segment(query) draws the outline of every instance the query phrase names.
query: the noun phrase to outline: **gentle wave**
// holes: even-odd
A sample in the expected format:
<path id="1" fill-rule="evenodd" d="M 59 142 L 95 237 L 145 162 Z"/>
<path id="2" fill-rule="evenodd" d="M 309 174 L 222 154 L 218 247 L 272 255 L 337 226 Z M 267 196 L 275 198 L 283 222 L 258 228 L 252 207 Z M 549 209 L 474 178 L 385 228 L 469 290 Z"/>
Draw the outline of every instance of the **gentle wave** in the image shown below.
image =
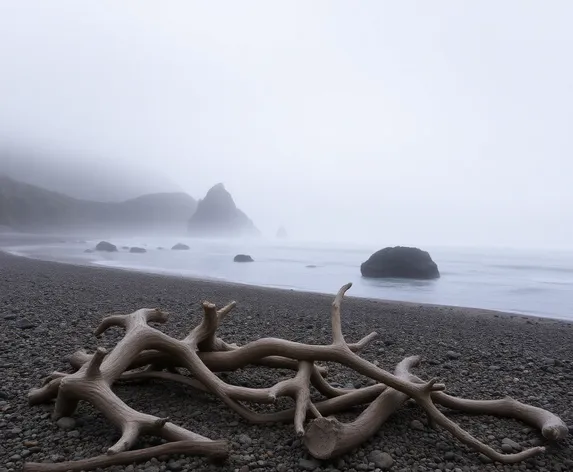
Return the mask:
<path id="1" fill-rule="evenodd" d="M 569 274 L 573 274 L 573 268 L 566 267 L 562 267 L 539 265 L 523 265 L 503 264 L 498 265 L 493 265 L 490 267 L 520 271 L 525 271 L 529 272 L 540 271 L 555 272 Z"/>

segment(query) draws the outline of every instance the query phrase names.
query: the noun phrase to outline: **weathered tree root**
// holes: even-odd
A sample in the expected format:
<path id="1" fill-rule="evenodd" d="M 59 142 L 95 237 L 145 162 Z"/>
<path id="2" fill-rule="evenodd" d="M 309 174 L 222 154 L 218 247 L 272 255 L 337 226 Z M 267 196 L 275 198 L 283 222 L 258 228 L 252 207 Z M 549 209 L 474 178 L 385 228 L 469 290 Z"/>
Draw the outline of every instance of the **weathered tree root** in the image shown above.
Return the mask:
<path id="1" fill-rule="evenodd" d="M 125 465 L 142 462 L 158 456 L 172 454 L 182 454 L 186 455 L 203 454 L 215 460 L 219 458 L 225 458 L 228 454 L 228 443 L 225 441 L 212 441 L 208 443 L 188 440 L 167 443 L 160 445 L 138 450 L 125 451 L 114 455 L 102 455 L 82 460 L 56 463 L 26 463 L 23 469 L 24 472 L 58 472 L 92 470 L 96 468 L 103 468 L 115 465 Z"/>
<path id="2" fill-rule="evenodd" d="M 374 400 L 353 423 L 341 423 L 334 418 L 321 418 L 311 422 L 306 430 L 304 441 L 311 454 L 316 458 L 327 459 L 343 454 L 361 444 L 374 435 L 386 420 L 407 400 L 408 396 L 395 389 L 387 389 Z M 484 414 L 514 418 L 531 425 L 542 431 L 543 436 L 553 441 L 565 437 L 568 433 L 566 426 L 558 417 L 547 411 L 540 408 L 524 404 L 510 397 L 498 400 L 471 400 L 451 396 L 441 392 L 434 392 L 430 395 L 432 401 L 448 408 L 474 414 Z M 452 422 L 449 422 L 457 427 L 454 432 L 447 428 L 458 439 L 495 460 L 505 463 L 519 462 L 544 451 L 543 447 L 536 447 L 514 454 L 501 454 L 480 443 Z M 395 369 L 396 375 L 414 382 L 423 383 L 419 378 L 410 373 L 409 369 L 419 363 L 419 356 L 405 358 Z"/>
<path id="3" fill-rule="evenodd" d="M 43 403 L 56 398 L 53 419 L 73 414 L 79 401 L 88 401 L 122 431 L 121 438 L 109 448 L 107 455 L 79 461 L 54 464 L 26 463 L 25 471 L 85 470 L 144 460 L 157 455 L 176 453 L 226 457 L 229 448 L 225 441 L 214 441 L 175 425 L 166 418 L 160 418 L 133 410 L 113 393 L 111 386 L 114 382 L 151 379 L 176 381 L 213 394 L 246 420 L 255 423 L 282 421 L 293 421 L 295 430 L 313 456 L 323 459 L 334 457 L 354 449 L 376 433 L 385 421 L 409 398 L 414 399 L 425 411 L 431 423 L 442 427 L 457 439 L 494 460 L 506 464 L 520 461 L 545 451 L 542 447 L 530 448 L 515 454 L 501 454 L 473 437 L 439 410 L 436 404 L 471 413 L 500 415 L 515 418 L 537 427 L 547 439 L 556 440 L 568 435 L 568 428 L 558 417 L 545 410 L 524 404 L 509 398 L 498 400 L 470 400 L 453 397 L 444 393 L 445 386 L 434 379 L 423 381 L 409 371 L 420 362 L 418 357 L 405 358 L 396 368 L 394 375 L 362 358 L 358 354 L 377 334 L 372 333 L 353 345 L 346 343 L 341 330 L 340 305 L 345 292 L 351 287 L 350 283 L 341 288 L 332 305 L 331 316 L 333 342 L 329 345 L 310 345 L 273 338 L 262 338 L 242 346 L 227 343 L 216 336 L 217 328 L 235 306 L 235 301 L 219 310 L 211 303 L 203 303 L 204 317 L 200 324 L 181 340 L 175 339 L 150 326 L 150 322 L 165 323 L 168 315 L 158 310 L 142 309 L 128 315 L 112 315 L 103 319 L 95 332 L 97 337 L 114 325 L 125 328 L 125 335 L 110 353 L 99 347 L 92 356 L 81 350 L 71 356 L 70 362 L 76 371 L 70 374 L 55 372 L 46 379 L 42 387 L 29 391 L 30 404 Z M 252 388 L 230 385 L 213 372 L 234 370 L 255 365 L 295 370 L 297 375 L 267 388 Z M 337 362 L 380 383 L 361 389 L 343 389 L 332 387 L 324 377 L 326 370 L 315 362 Z M 280 396 L 292 397 L 295 402 L 295 408 L 269 413 L 259 413 L 246 406 L 244 402 L 273 403 Z M 355 421 L 346 424 L 327 416 L 362 404 L 369 404 Z M 140 450 L 130 451 L 142 434 L 156 435 L 170 442 L 161 446 Z M 312 402 L 311 385 L 326 399 Z M 178 367 L 186 368 L 193 377 L 180 374 Z M 307 417 L 312 419 L 304 428 Z M 144 371 L 133 370 L 146 366 Z"/>

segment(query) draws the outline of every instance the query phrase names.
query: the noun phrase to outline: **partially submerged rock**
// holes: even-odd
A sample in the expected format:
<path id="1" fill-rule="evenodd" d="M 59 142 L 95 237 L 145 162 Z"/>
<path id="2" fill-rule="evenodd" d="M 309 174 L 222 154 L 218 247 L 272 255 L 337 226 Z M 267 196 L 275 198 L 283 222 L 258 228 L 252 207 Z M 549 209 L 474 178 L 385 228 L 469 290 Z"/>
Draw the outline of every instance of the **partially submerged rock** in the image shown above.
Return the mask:
<path id="1" fill-rule="evenodd" d="M 95 249 L 96 251 L 113 252 L 117 252 L 118 250 L 116 246 L 106 241 L 101 241 L 96 245 Z"/>
<path id="2" fill-rule="evenodd" d="M 249 255 L 243 254 L 239 254 L 234 257 L 234 262 L 254 262 L 253 258 Z"/>
<path id="3" fill-rule="evenodd" d="M 176 243 L 172 248 L 172 250 L 189 250 L 190 248 L 190 247 L 186 245 L 181 243 Z"/>
<path id="4" fill-rule="evenodd" d="M 139 247 L 131 247 L 129 251 L 131 253 L 146 253 L 147 251 L 146 249 Z"/>
<path id="5" fill-rule="evenodd" d="M 418 248 L 397 246 L 398 247 L 387 247 L 375 253 L 366 261 L 361 266 L 361 272 L 364 277 L 375 278 L 397 278 L 420 279 L 432 279 L 439 278 L 440 274 L 437 265 L 431 258 L 429 253 Z"/>

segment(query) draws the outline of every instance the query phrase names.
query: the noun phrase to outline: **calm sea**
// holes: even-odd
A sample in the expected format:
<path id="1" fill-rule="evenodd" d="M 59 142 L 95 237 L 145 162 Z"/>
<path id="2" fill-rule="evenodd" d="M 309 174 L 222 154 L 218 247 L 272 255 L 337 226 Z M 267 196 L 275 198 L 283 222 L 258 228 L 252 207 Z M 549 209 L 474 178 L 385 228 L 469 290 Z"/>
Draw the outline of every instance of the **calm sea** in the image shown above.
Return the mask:
<path id="1" fill-rule="evenodd" d="M 472 249 L 425 247 L 439 266 L 442 277 L 435 281 L 373 280 L 361 278 L 360 264 L 380 247 L 355 246 L 275 241 L 214 241 L 178 238 L 134 238 L 130 239 L 109 239 L 118 246 L 141 246 L 148 251 L 144 254 L 132 254 L 124 250 L 117 253 L 84 253 L 86 248 L 94 247 L 98 241 L 71 241 L 29 246 L 13 246 L 9 248 L 12 253 L 45 259 L 122 268 L 148 272 L 217 280 L 296 290 L 335 293 L 341 285 L 351 281 L 354 285 L 348 295 L 363 297 L 482 308 L 556 318 L 573 319 L 573 252 L 472 248 Z M 239 253 L 250 254 L 256 262 L 244 264 L 234 263 L 232 258 Z M 169 249 L 178 241 L 190 246 L 190 251 L 173 251 Z"/>

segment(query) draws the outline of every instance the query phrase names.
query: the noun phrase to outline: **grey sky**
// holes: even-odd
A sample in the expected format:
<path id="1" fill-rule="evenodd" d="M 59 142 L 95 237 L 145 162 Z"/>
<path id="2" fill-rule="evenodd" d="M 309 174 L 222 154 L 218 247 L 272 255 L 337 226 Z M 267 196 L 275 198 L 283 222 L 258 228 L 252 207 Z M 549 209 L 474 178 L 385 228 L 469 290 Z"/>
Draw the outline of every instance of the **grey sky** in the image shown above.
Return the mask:
<path id="1" fill-rule="evenodd" d="M 295 236 L 378 241 L 385 244 L 477 244 L 560 247 L 573 245 L 573 67 L 570 57 L 573 46 L 573 1 L 322 1 L 256 2 L 48 1 L 0 0 L 0 134 L 29 143 L 47 143 L 54 148 L 130 165 L 143 160 L 197 198 L 215 183 L 224 181 L 237 203 L 263 231 L 273 233 L 281 223 Z"/>

